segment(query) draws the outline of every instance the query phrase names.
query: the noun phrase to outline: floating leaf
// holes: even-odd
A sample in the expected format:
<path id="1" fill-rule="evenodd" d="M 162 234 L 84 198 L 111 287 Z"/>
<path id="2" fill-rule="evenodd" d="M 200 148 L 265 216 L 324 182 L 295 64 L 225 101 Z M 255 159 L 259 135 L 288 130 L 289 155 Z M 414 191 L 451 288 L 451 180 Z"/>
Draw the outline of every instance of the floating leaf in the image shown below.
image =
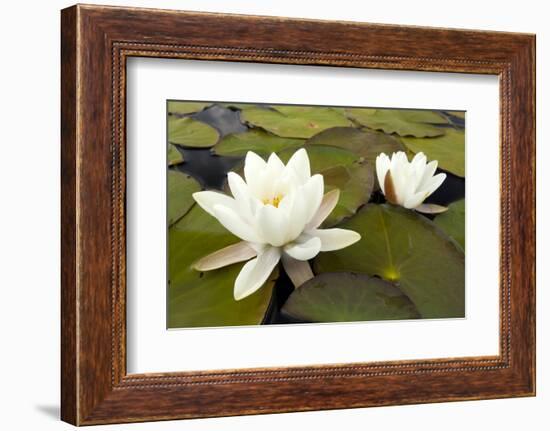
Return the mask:
<path id="1" fill-rule="evenodd" d="M 321 172 L 324 178 L 325 184 L 325 193 L 334 189 L 340 189 L 340 197 L 336 206 L 323 224 L 323 227 L 328 227 L 336 225 L 345 218 L 353 215 L 359 207 L 368 202 L 372 193 L 374 185 L 374 173 L 373 168 L 370 164 L 357 162 L 350 165 L 344 166 L 338 166 L 327 169 Z"/>
<path id="2" fill-rule="evenodd" d="M 178 114 L 182 115 L 194 113 L 201 111 L 207 107 L 211 106 L 213 104 L 209 102 L 196 102 L 174 101 L 168 101 L 168 112 L 171 114 Z"/>
<path id="3" fill-rule="evenodd" d="M 264 318 L 271 299 L 274 282 L 279 273 L 276 268 L 270 278 L 257 292 L 239 301 L 235 300 L 233 296 L 234 281 L 244 264 L 237 264 L 211 271 L 201 273 L 190 267 L 198 259 L 240 240 L 231 234 L 214 219 L 197 205 L 194 205 L 188 213 L 169 229 L 169 278 L 168 301 L 168 328 L 252 325 L 260 324 Z"/>
<path id="4" fill-rule="evenodd" d="M 403 142 L 413 153 L 424 152 L 429 160 L 438 160 L 438 166 L 443 169 L 461 177 L 465 177 L 465 135 L 464 130 L 459 130 L 448 128 L 445 135 L 433 138 L 402 138 Z"/>
<path id="5" fill-rule="evenodd" d="M 418 318 L 419 314 L 411 300 L 391 283 L 367 275 L 347 272 L 325 273 L 316 276 L 303 284 L 292 293 L 282 308 L 282 312 L 294 319 L 311 322 L 343 322 L 404 319 Z"/>
<path id="6" fill-rule="evenodd" d="M 270 107 L 256 107 L 242 110 L 241 115 L 242 120 L 255 126 L 260 127 L 272 133 L 282 137 L 301 138 L 309 138 L 318 133 L 330 127 L 343 126 L 347 126 L 351 125 L 350 121 L 339 112 L 331 108 L 325 107 L 280 106 Z"/>
<path id="7" fill-rule="evenodd" d="M 171 225 L 187 213 L 194 203 L 192 196 L 193 193 L 199 191 L 201 188 L 200 184 L 191 176 L 179 171 L 169 170 L 168 173 L 168 206 L 167 210 L 168 214 L 168 224 Z"/>
<path id="8" fill-rule="evenodd" d="M 466 111 L 446 111 L 446 113 L 456 117 L 464 120 L 465 118 Z"/>
<path id="9" fill-rule="evenodd" d="M 223 156 L 244 156 L 249 151 L 253 151 L 265 157 L 274 152 L 279 152 L 288 148 L 296 148 L 304 144 L 304 140 L 291 138 L 283 138 L 266 132 L 261 129 L 252 129 L 246 132 L 231 134 L 226 136 L 217 144 L 213 148 L 214 153 Z"/>
<path id="10" fill-rule="evenodd" d="M 188 117 L 180 118 L 169 117 L 168 122 L 168 142 L 188 147 L 206 148 L 215 145 L 219 138 L 218 132 L 212 127 L 206 124 Z"/>
<path id="11" fill-rule="evenodd" d="M 439 136 L 444 134 L 445 130 L 434 126 L 431 124 L 448 124 L 447 120 L 441 115 L 433 111 L 415 110 L 379 109 L 355 108 L 350 108 L 346 110 L 348 116 L 363 125 L 376 130 L 381 130 L 389 134 L 395 133 L 401 136 L 430 137 Z"/>
<path id="12" fill-rule="evenodd" d="M 358 243 L 338 251 L 321 253 L 314 261 L 316 273 L 345 271 L 363 273 L 373 276 L 378 276 L 397 285 L 411 300 L 424 318 L 439 318 L 464 317 L 465 303 L 465 285 L 464 254 L 461 249 L 428 219 L 412 211 L 397 206 L 368 204 L 359 210 L 356 215 L 338 226 L 361 233 L 362 238 Z"/>
<path id="13" fill-rule="evenodd" d="M 374 163 L 377 156 L 381 153 L 385 153 L 391 156 L 392 152 L 405 151 L 405 148 L 398 138 L 380 132 L 369 130 L 362 130 L 351 127 L 334 127 L 326 130 L 314 136 L 306 142 L 306 149 L 313 145 L 326 145 L 333 146 L 349 150 L 362 157 L 368 161 Z"/>
<path id="14" fill-rule="evenodd" d="M 465 249 L 465 200 L 460 200 L 449 205 L 447 211 L 439 215 L 435 218 L 434 223 L 437 225 L 459 244 L 464 251 Z"/>
<path id="15" fill-rule="evenodd" d="M 360 157 L 352 152 L 347 150 L 335 147 L 323 146 L 317 146 L 305 147 L 310 163 L 312 174 L 319 173 L 335 166 L 346 166 L 354 163 L 360 161 Z M 278 153 L 278 154 L 282 161 L 286 164 L 290 158 L 295 152 L 297 148 L 289 148 Z"/>
<path id="16" fill-rule="evenodd" d="M 184 157 L 182 153 L 172 144 L 168 144 L 168 152 L 167 156 L 168 160 L 168 164 L 169 166 L 173 166 L 181 163 L 184 161 Z"/>

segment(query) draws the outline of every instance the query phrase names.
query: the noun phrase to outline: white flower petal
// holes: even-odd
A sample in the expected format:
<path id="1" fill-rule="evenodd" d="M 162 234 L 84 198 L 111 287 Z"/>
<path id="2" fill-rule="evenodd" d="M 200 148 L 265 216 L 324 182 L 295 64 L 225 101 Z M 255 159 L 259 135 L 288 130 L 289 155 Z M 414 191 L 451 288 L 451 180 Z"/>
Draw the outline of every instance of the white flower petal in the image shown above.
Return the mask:
<path id="1" fill-rule="evenodd" d="M 437 214 L 442 213 L 448 210 L 448 208 L 446 207 L 434 204 L 422 204 L 414 208 L 416 211 L 427 214 Z"/>
<path id="2" fill-rule="evenodd" d="M 284 247 L 284 252 L 291 257 L 295 259 L 303 261 L 311 259 L 317 255 L 321 249 L 321 241 L 317 236 L 309 237 L 305 236 L 302 238 L 300 238 L 295 242 L 288 244 Z"/>
<path id="3" fill-rule="evenodd" d="M 417 191 L 424 190 L 428 189 L 432 179 L 432 177 L 436 170 L 438 165 L 438 161 L 434 159 L 434 161 L 429 162 L 426 166 L 421 180 L 418 187 L 417 186 Z"/>
<path id="4" fill-rule="evenodd" d="M 267 163 L 267 167 L 268 169 L 274 176 L 279 177 L 282 173 L 285 167 L 284 163 L 279 158 L 276 153 L 271 153 L 271 154 L 268 159 Z"/>
<path id="5" fill-rule="evenodd" d="M 202 208 L 211 215 L 215 216 L 214 211 L 214 206 L 218 205 L 222 205 L 231 209 L 236 209 L 236 201 L 232 198 L 224 194 L 219 192 L 209 191 L 201 191 L 192 194 L 193 198 L 199 205 Z"/>
<path id="6" fill-rule="evenodd" d="M 250 151 L 246 155 L 244 169 L 244 173 L 247 184 L 251 185 L 258 177 L 261 173 L 265 171 L 267 165 L 265 161 L 259 156 L 255 153 Z"/>
<path id="7" fill-rule="evenodd" d="M 252 294 L 260 288 L 264 284 L 279 261 L 280 259 L 281 253 L 279 249 L 274 247 L 269 247 L 261 254 L 256 258 L 251 260 L 244 265 L 235 281 L 234 288 L 234 296 L 235 300 L 240 300 Z"/>
<path id="8" fill-rule="evenodd" d="M 304 199 L 301 193 L 302 187 L 298 187 L 300 188 L 293 190 L 286 196 L 283 199 L 279 205 L 278 209 L 286 213 L 287 217 L 290 222 L 287 231 L 287 236 L 285 239 L 285 243 L 295 240 L 303 231 L 306 225 L 307 221 L 308 212 L 306 199 Z"/>
<path id="9" fill-rule="evenodd" d="M 285 212 L 271 205 L 264 205 L 259 208 L 256 217 L 257 227 L 264 241 L 274 246 L 282 246 L 286 241 L 287 234 L 289 229 L 290 221 Z"/>
<path id="10" fill-rule="evenodd" d="M 303 185 L 303 196 L 307 203 L 307 209 L 306 218 L 307 222 L 311 221 L 313 217 L 317 212 L 321 204 L 323 198 L 324 188 L 324 183 L 323 176 L 319 174 L 315 174 Z"/>
<path id="11" fill-rule="evenodd" d="M 411 196 L 407 197 L 404 203 L 403 204 L 404 207 L 409 209 L 413 209 L 417 207 L 427 198 L 429 194 L 425 191 L 420 191 L 420 192 L 411 195 Z"/>
<path id="12" fill-rule="evenodd" d="M 227 177 L 228 179 L 228 184 L 232 194 L 234 197 L 239 209 L 240 214 L 244 216 L 249 222 L 252 217 L 252 210 L 251 206 L 252 202 L 252 198 L 249 190 L 247 185 L 242 178 L 237 174 L 233 172 L 229 172 Z"/>
<path id="13" fill-rule="evenodd" d="M 318 237 L 321 241 L 321 251 L 329 251 L 338 250 L 349 246 L 355 243 L 361 239 L 361 235 L 354 231 L 345 229 L 335 228 L 330 229 L 318 229 L 308 232 L 308 234 Z"/>
<path id="14" fill-rule="evenodd" d="M 436 175 L 431 179 L 430 184 L 427 190 L 428 194 L 429 195 L 430 195 L 436 190 L 440 187 L 446 178 L 446 174 L 445 173 L 441 173 Z"/>
<path id="15" fill-rule="evenodd" d="M 309 262 L 294 259 L 287 255 L 283 254 L 281 260 L 283 264 L 285 271 L 289 277 L 296 288 L 300 286 L 311 278 L 315 277 L 311 269 Z"/>
<path id="16" fill-rule="evenodd" d="M 390 158 L 384 153 L 380 153 L 376 159 L 376 170 L 378 182 L 383 194 L 385 193 L 384 188 L 384 181 L 387 173 L 390 168 Z"/>
<path id="17" fill-rule="evenodd" d="M 209 271 L 247 260 L 251 259 L 257 255 L 256 251 L 246 242 L 244 241 L 225 247 L 202 258 L 195 262 L 192 266 L 196 271 Z"/>
<path id="18" fill-rule="evenodd" d="M 310 163 L 306 150 L 303 147 L 295 152 L 289 160 L 286 166 L 286 170 L 293 171 L 297 178 L 300 184 L 304 184 L 308 181 L 311 176 Z"/>
<path id="19" fill-rule="evenodd" d="M 237 212 L 223 205 L 214 205 L 214 215 L 225 228 L 238 237 L 246 241 L 259 243 L 263 242 L 249 224 L 245 222 L 242 217 L 239 216 Z"/>
<path id="20" fill-rule="evenodd" d="M 316 228 L 321 225 L 323 221 L 327 218 L 334 209 L 338 202 L 340 194 L 340 189 L 334 189 L 324 195 L 321 204 L 311 220 L 306 227 L 306 230 Z"/>

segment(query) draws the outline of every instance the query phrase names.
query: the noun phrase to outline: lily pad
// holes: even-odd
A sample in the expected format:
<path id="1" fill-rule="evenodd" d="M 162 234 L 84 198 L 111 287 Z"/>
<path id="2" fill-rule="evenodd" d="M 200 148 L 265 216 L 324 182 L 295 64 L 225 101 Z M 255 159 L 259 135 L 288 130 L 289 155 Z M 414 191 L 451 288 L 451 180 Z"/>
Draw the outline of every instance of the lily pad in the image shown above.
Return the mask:
<path id="1" fill-rule="evenodd" d="M 279 152 L 288 148 L 297 148 L 303 144 L 305 140 L 292 138 L 283 138 L 266 132 L 261 129 L 252 129 L 246 132 L 231 134 L 226 136 L 217 144 L 213 148 L 213 153 L 223 156 L 244 156 L 249 151 L 253 151 L 265 157 L 274 152 Z"/>
<path id="2" fill-rule="evenodd" d="M 196 102 L 174 101 L 168 101 L 168 112 L 171 114 L 177 114 L 184 115 L 199 112 L 213 104 L 209 102 Z"/>
<path id="3" fill-rule="evenodd" d="M 200 184 L 191 176 L 182 172 L 173 170 L 168 170 L 168 206 L 167 210 L 168 216 L 168 224 L 171 225 L 185 215 L 193 205 L 194 201 L 192 197 L 192 193 L 199 191 L 201 188 Z"/>
<path id="4" fill-rule="evenodd" d="M 352 152 L 341 148 L 320 145 L 318 146 L 305 147 L 310 162 L 311 172 L 312 174 L 319 173 L 335 166 L 346 166 L 354 163 L 360 161 L 360 157 Z M 289 148 L 278 153 L 278 155 L 285 165 L 298 148 Z"/>
<path id="5" fill-rule="evenodd" d="M 464 317 L 465 309 L 465 281 L 464 254 L 454 241 L 450 240 L 434 223 L 413 211 L 390 205 L 368 204 L 360 209 L 355 216 L 338 226 L 361 233 L 362 239 L 352 246 L 337 251 L 320 253 L 314 261 L 315 273 L 334 272 L 356 272 L 379 277 L 393 283 L 410 298 L 423 318 L 441 318 Z"/>
<path id="6" fill-rule="evenodd" d="M 188 213 L 175 225 L 169 229 L 169 277 L 168 300 L 168 328 L 256 325 L 262 322 L 269 305 L 275 280 L 279 274 L 276 268 L 270 278 L 257 292 L 239 301 L 235 300 L 233 296 L 234 282 L 243 265 L 242 263 L 206 272 L 198 272 L 190 267 L 199 258 L 241 240 L 231 234 L 214 219 L 197 205 L 194 205 Z"/>
<path id="7" fill-rule="evenodd" d="M 428 137 L 440 136 L 446 132 L 443 129 L 433 126 L 433 124 L 448 124 L 447 120 L 441 115 L 433 111 L 413 110 L 382 109 L 350 108 L 346 110 L 348 116 L 364 126 L 377 130 L 381 130 L 389 134 L 395 133 L 401 136 Z"/>
<path id="8" fill-rule="evenodd" d="M 168 141 L 173 144 L 176 144 L 188 147 L 205 148 L 211 147 L 216 144 L 219 138 L 218 132 L 212 127 L 206 124 L 188 117 L 180 118 L 169 117 L 168 122 Z"/>
<path id="9" fill-rule="evenodd" d="M 357 162 L 350 165 L 332 167 L 321 172 L 324 178 L 325 184 L 325 193 L 334 189 L 340 189 L 340 197 L 335 208 L 323 223 L 323 227 L 328 227 L 333 226 L 341 222 L 344 218 L 352 216 L 356 212 L 359 207 L 368 202 L 372 193 L 374 185 L 374 174 L 373 167 L 367 163 Z"/>
<path id="10" fill-rule="evenodd" d="M 168 164 L 169 166 L 173 166 L 179 164 L 180 164 L 184 161 L 184 157 L 182 153 L 172 144 L 168 144 L 168 152 L 167 156 L 168 160 Z"/>
<path id="11" fill-rule="evenodd" d="M 295 319 L 311 322 L 343 322 L 404 319 L 418 318 L 419 314 L 414 305 L 399 289 L 389 282 L 362 274 L 346 272 L 338 273 L 323 273 L 306 282 L 292 293 L 282 308 L 283 313 Z"/>
<path id="12" fill-rule="evenodd" d="M 438 160 L 438 167 L 461 177 L 465 177 L 465 135 L 464 130 L 459 130 L 448 128 L 443 136 L 432 138 L 402 138 L 402 140 L 409 150 L 415 153 L 424 152 L 429 160 Z"/>
<path id="13" fill-rule="evenodd" d="M 325 107 L 280 106 L 270 108 L 264 107 L 257 107 L 241 110 L 241 119 L 250 124 L 261 128 L 281 137 L 299 138 L 303 138 L 307 139 L 324 130 L 331 127 L 344 126 L 350 126 L 351 122 L 343 115 L 339 112 L 331 108 Z"/>
<path id="14" fill-rule="evenodd" d="M 324 145 L 333 146 L 349 150 L 362 157 L 369 162 L 374 163 L 377 156 L 381 153 L 387 153 L 390 157 L 392 153 L 406 150 L 399 138 L 387 135 L 380 132 L 369 130 L 362 130 L 351 127 L 334 127 L 326 130 L 314 136 L 306 142 L 306 149 L 313 145 Z"/>
<path id="15" fill-rule="evenodd" d="M 447 211 L 439 215 L 435 218 L 434 223 L 437 225 L 459 244 L 463 251 L 465 248 L 465 200 L 460 200 L 449 205 Z"/>

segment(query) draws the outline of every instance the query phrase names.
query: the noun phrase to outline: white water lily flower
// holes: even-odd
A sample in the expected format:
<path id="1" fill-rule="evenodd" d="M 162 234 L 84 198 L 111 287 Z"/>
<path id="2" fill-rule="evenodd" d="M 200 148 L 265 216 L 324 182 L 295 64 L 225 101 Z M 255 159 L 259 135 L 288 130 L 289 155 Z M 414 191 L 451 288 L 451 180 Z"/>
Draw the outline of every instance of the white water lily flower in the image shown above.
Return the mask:
<path id="1" fill-rule="evenodd" d="M 391 160 L 385 153 L 379 154 L 376 159 L 376 169 L 379 185 L 388 202 L 424 213 L 437 213 L 446 211 L 447 207 L 431 204 L 423 204 L 424 200 L 440 187 L 447 176 L 443 172 L 434 176 L 438 164 L 436 160 L 427 163 L 427 157 L 421 152 L 417 153 L 410 163 L 405 153 L 401 151 L 392 154 Z"/>
<path id="2" fill-rule="evenodd" d="M 203 191 L 192 194 L 195 201 L 207 212 L 213 216 L 228 230 L 243 241 L 211 254 L 194 263 L 193 267 L 199 271 L 209 271 L 235 263 L 252 259 L 244 265 L 235 282 L 234 297 L 239 300 L 251 295 L 263 285 L 280 260 L 296 288 L 314 276 L 307 261 L 322 251 L 339 250 L 360 240 L 360 235 L 354 231 L 336 228 L 319 230 L 320 225 L 333 210 L 339 200 L 339 190 L 334 190 L 323 195 L 324 189 L 323 175 L 318 174 L 311 176 L 309 158 L 304 148 L 296 151 L 285 166 L 276 154 L 271 154 L 267 162 L 253 152 L 248 152 L 245 159 L 244 174 L 245 180 L 232 171 L 228 173 L 228 182 L 232 196 L 213 191 Z"/>

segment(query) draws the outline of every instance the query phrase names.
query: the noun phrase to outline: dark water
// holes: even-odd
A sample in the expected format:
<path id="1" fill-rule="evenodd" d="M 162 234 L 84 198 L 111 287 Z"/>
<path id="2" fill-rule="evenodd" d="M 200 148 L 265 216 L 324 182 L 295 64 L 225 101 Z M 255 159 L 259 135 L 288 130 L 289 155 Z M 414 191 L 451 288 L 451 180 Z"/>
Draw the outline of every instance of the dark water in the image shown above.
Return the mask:
<path id="1" fill-rule="evenodd" d="M 242 161 L 243 157 L 228 157 L 215 155 L 208 149 L 181 148 L 177 147 L 179 151 L 183 153 L 185 162 L 170 169 L 177 169 L 187 173 L 198 179 L 205 189 L 217 189 L 222 190 L 228 172 L 237 164 Z M 205 110 L 191 116 L 216 128 L 222 137 L 228 134 L 243 132 L 249 128 L 241 122 L 238 110 L 223 107 L 219 105 L 214 105 Z M 281 270 L 281 274 L 276 283 L 273 296 L 262 324 L 304 323 L 304 322 L 293 320 L 279 311 L 294 289 L 293 285 L 285 273 Z M 429 197 L 425 202 L 446 206 L 465 197 L 465 179 L 446 172 L 447 177 L 442 186 Z M 444 114 L 449 120 L 449 127 L 464 127 L 464 120 L 448 114 Z M 380 192 L 374 192 L 370 202 L 383 203 L 384 199 Z M 434 216 L 424 215 L 433 220 Z M 445 172 L 439 169 L 438 172 Z"/>

